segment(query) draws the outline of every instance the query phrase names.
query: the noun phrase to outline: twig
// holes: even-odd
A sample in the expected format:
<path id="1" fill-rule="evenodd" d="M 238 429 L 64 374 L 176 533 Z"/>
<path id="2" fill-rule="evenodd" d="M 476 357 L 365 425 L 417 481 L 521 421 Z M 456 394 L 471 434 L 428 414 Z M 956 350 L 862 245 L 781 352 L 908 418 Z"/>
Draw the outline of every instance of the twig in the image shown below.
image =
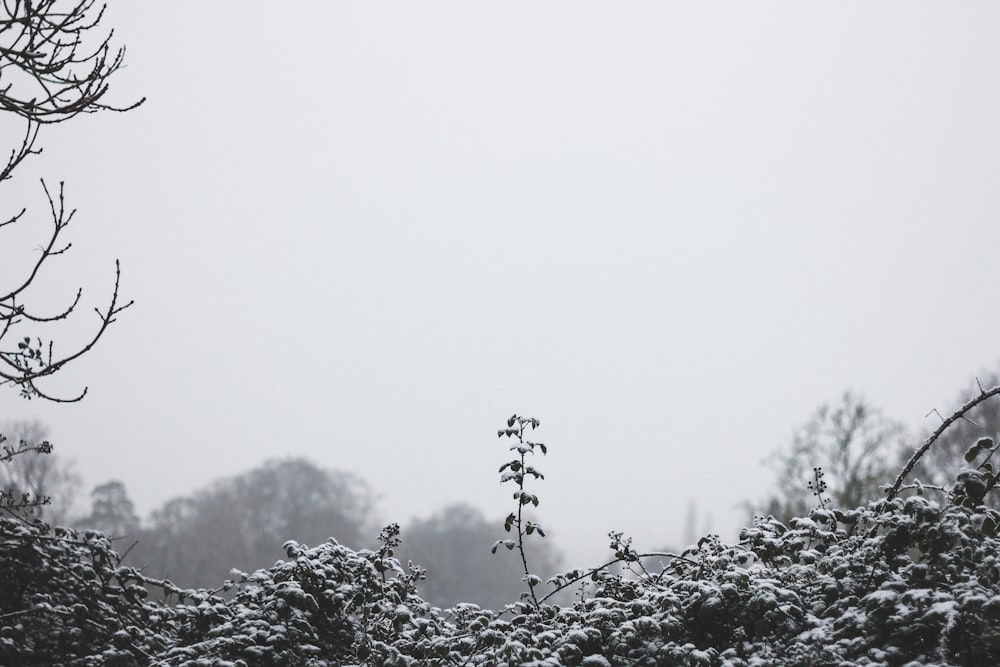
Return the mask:
<path id="1" fill-rule="evenodd" d="M 983 391 L 977 396 L 970 400 L 949 417 L 945 419 L 935 432 L 917 449 L 900 472 L 895 481 L 886 493 L 886 499 L 891 501 L 897 494 L 906 477 L 913 469 L 921 458 L 948 427 L 956 421 L 964 417 L 965 413 L 991 397 L 1000 394 L 1000 384 L 987 391 Z"/>

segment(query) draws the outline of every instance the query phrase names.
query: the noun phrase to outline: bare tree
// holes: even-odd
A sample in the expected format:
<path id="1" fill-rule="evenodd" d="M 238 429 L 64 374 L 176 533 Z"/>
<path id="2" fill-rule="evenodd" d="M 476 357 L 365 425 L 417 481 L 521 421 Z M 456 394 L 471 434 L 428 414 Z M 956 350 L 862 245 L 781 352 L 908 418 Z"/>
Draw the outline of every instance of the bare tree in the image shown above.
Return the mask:
<path id="1" fill-rule="evenodd" d="M 881 496 L 881 486 L 891 483 L 899 453 L 905 446 L 903 425 L 888 418 L 862 398 L 846 391 L 837 405 L 824 404 L 817 409 L 812 418 L 796 431 L 790 451 L 774 453 L 769 461 L 779 476 L 778 492 L 760 504 L 748 506 L 752 513 L 774 516 L 782 521 L 801 516 L 807 516 L 810 510 L 829 499 L 837 507 L 854 508 Z"/>
<path id="2" fill-rule="evenodd" d="M 106 5 L 90 0 L 1 0 L 0 5 L 0 111 L 4 111 L 0 138 L 11 141 L 5 164 L 0 156 L 0 188 L 9 180 L 28 157 L 42 153 L 38 141 L 42 127 L 63 123 L 81 114 L 133 109 L 145 100 L 120 108 L 105 102 L 112 76 L 123 66 L 124 49 L 111 47 L 112 31 L 100 27 Z M 91 350 L 122 310 L 131 305 L 119 299 L 120 267 L 116 259 L 114 291 L 104 306 L 94 309 L 99 319 L 91 334 L 81 342 L 58 348 L 52 336 L 54 326 L 78 312 L 82 302 L 82 288 L 60 308 L 49 309 L 40 303 L 36 290 L 45 269 L 72 247 L 63 234 L 76 213 L 65 205 L 63 182 L 54 191 L 42 180 L 41 187 L 48 202 L 49 231 L 42 239 L 31 243 L 23 250 L 28 257 L 37 251 L 37 256 L 21 264 L 11 258 L 22 250 L 12 249 L 15 229 L 32 229 L 27 206 L 0 211 L 0 247 L 5 253 L 0 263 L 0 369 L 0 386 L 16 386 L 24 398 L 38 397 L 58 402 L 79 401 L 88 389 L 62 397 L 39 386 L 39 381 L 52 375 Z M 31 512 L 38 518 L 41 506 L 49 502 L 44 489 L 24 485 L 26 471 L 58 470 L 56 463 L 42 464 L 52 445 L 43 438 L 36 441 L 0 436 L 0 463 L 5 464 L 8 486 L 0 492 L 3 509 L 23 519 Z"/>
<path id="3" fill-rule="evenodd" d="M 21 127 L 20 132 L 5 132 L 5 136 L 16 137 L 6 162 L 0 168 L 0 184 L 8 180 L 27 157 L 43 152 L 37 143 L 42 126 L 66 122 L 81 114 L 110 110 L 123 111 L 137 107 L 143 100 L 125 107 L 114 107 L 104 102 L 111 78 L 123 65 L 124 49 L 111 47 L 112 31 L 99 27 L 106 6 L 91 0 L 3 0 L 0 4 L 0 109 L 10 113 L 6 120 Z M 43 335 L 47 325 L 70 318 L 81 304 L 82 289 L 63 308 L 48 313 L 33 305 L 30 289 L 51 261 L 72 247 L 61 238 L 76 212 L 65 207 L 63 182 L 54 193 L 43 180 L 41 186 L 47 198 L 51 227 L 46 238 L 40 244 L 41 251 L 22 274 L 14 275 L 4 272 L 0 286 L 0 384 L 17 386 L 25 398 L 40 397 L 56 401 L 77 401 L 85 395 L 86 388 L 69 398 L 56 396 L 39 387 L 38 381 L 55 373 L 93 348 L 120 311 L 132 304 L 119 301 L 120 268 L 116 259 L 115 287 L 106 306 L 94 309 L 99 317 L 96 328 L 86 341 L 67 350 L 57 350 L 54 341 Z M 0 213 L 0 235 L 27 218 L 28 208 Z"/>

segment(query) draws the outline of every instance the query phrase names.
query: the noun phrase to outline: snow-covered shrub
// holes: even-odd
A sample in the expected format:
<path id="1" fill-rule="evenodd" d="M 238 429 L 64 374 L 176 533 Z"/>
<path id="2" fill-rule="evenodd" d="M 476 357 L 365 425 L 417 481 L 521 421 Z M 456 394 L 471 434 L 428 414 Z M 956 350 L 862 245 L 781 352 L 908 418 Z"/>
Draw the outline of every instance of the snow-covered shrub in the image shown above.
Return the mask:
<path id="1" fill-rule="evenodd" d="M 228 599 L 206 590 L 182 590 L 122 565 L 107 539 L 97 532 L 49 531 L 44 524 L 0 519 L 0 665 L 438 665 L 603 667 L 633 665 L 701 667 L 920 666 L 986 667 L 1000 663 L 1000 513 L 982 504 L 998 482 L 990 461 L 998 446 L 981 438 L 970 449 L 955 485 L 929 499 L 920 484 L 902 485 L 902 473 L 884 499 L 855 509 L 832 507 L 828 502 L 785 525 L 772 517 L 758 517 L 732 545 L 709 535 L 683 554 L 660 554 L 661 567 L 649 569 L 649 554 L 638 554 L 620 533 L 611 533 L 614 562 L 550 579 L 557 591 L 587 579 L 592 592 L 570 605 L 554 605 L 523 557 L 527 593 L 496 612 L 465 603 L 445 611 L 433 608 L 414 594 L 420 568 L 403 569 L 394 557 L 399 526 L 385 528 L 376 551 L 355 551 L 333 541 L 311 548 L 287 542 L 287 559 L 251 574 L 237 572 L 225 586 L 237 590 Z M 523 488 L 530 445 L 515 431 L 517 458 L 500 471 L 519 487 L 514 499 L 521 507 L 538 499 Z M 523 554 L 524 537 L 541 531 L 515 511 L 507 521 L 513 547 Z M 626 566 L 627 576 L 611 572 L 618 563 Z M 536 419 L 513 423 L 538 426 Z M 148 595 L 154 588 L 171 596 Z"/>
<path id="2" fill-rule="evenodd" d="M 359 655 L 384 657 L 400 653 L 396 645 L 408 646 L 399 633 L 405 627 L 433 629 L 436 620 L 420 621 L 431 609 L 412 592 L 419 572 L 404 572 L 390 554 L 398 528 L 392 525 L 383 532 L 384 545 L 379 551 L 354 551 L 333 541 L 310 549 L 292 542 L 285 544 L 288 559 L 251 574 L 240 573 L 224 587 L 238 587 L 235 597 L 226 600 L 215 591 L 178 589 L 168 582 L 149 579 L 133 568 L 122 567 L 107 538 L 94 531 L 79 532 L 58 529 L 51 535 L 44 525 L 0 519 L 0 665 L 342 665 Z M 148 595 L 153 588 L 169 593 L 166 602 Z"/>
<path id="3" fill-rule="evenodd" d="M 595 596 L 568 607 L 520 603 L 510 607 L 510 619 L 483 619 L 476 635 L 458 632 L 452 649 L 471 665 L 663 665 L 748 667 L 759 665 L 804 666 L 817 665 L 997 665 L 1000 657 L 1000 541 L 980 529 L 987 519 L 974 509 L 951 505 L 945 507 L 920 497 L 878 503 L 849 513 L 820 509 L 789 527 L 764 518 L 745 530 L 739 545 L 725 545 L 711 537 L 652 577 L 637 579 L 615 576 L 597 577 Z"/>
<path id="4" fill-rule="evenodd" d="M 148 590 L 125 569 L 118 568 L 119 560 L 107 537 L 94 531 L 79 532 L 59 529 L 50 532 L 44 523 L 2 518 L 0 522 L 0 664 L 19 665 L 73 664 L 90 665 L 138 664 L 172 642 L 172 637 L 161 638 L 157 635 L 151 607 L 145 603 Z"/>

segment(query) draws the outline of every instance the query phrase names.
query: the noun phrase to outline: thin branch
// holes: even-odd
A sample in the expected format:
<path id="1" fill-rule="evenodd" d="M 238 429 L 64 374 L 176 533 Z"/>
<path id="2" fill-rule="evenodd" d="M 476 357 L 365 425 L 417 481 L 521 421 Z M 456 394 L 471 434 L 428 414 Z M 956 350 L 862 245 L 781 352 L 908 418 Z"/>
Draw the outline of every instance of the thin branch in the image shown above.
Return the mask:
<path id="1" fill-rule="evenodd" d="M 563 590 L 584 579 L 591 577 L 595 574 L 621 562 L 629 560 L 621 557 L 617 557 L 603 564 L 589 569 L 563 583 L 557 587 L 538 601 L 538 605 L 544 604 L 547 600 Z M 665 557 L 699 566 L 699 562 L 693 560 L 677 554 L 656 552 L 636 554 L 637 558 Z"/>
<path id="2" fill-rule="evenodd" d="M 112 50 L 110 44 L 114 31 L 92 40 L 89 33 L 99 25 L 107 5 L 95 10 L 95 0 L 82 0 L 65 12 L 56 11 L 56 0 L 39 0 L 31 3 L 17 3 L 11 12 L 11 19 L 6 22 L 5 29 L 18 30 L 0 53 L 7 64 L 24 74 L 26 83 L 16 86 L 9 84 L 0 90 L 0 108 L 40 124 L 60 123 L 79 114 L 108 110 L 121 111 L 132 110 L 144 102 L 144 98 L 131 105 L 116 107 L 102 102 L 108 91 L 110 77 L 123 66 L 125 49 Z M 85 48 L 85 42 L 93 43 L 93 48 Z"/>
<path id="3" fill-rule="evenodd" d="M 116 321 L 116 315 L 134 304 L 134 300 L 122 305 L 118 305 L 120 280 L 120 262 L 116 260 L 116 273 L 114 289 L 110 303 L 105 312 L 95 309 L 101 320 L 100 326 L 88 342 L 74 353 L 57 360 L 53 360 L 50 344 L 49 358 L 39 369 L 34 370 L 24 365 L 18 365 L 19 373 L 14 373 L 0 370 L 0 379 L 23 387 L 27 390 L 40 397 L 54 402 L 77 402 L 85 396 L 87 391 L 86 386 L 80 394 L 72 398 L 59 398 L 42 391 L 38 387 L 35 381 L 41 378 L 53 374 L 91 350 L 104 334 L 108 327 Z M 9 355 L 0 353 L 0 358 L 4 358 L 10 363 Z"/>
<path id="4" fill-rule="evenodd" d="M 886 493 L 886 499 L 891 501 L 898 493 L 906 477 L 913 469 L 921 458 L 948 427 L 957 420 L 965 418 L 965 413 L 991 397 L 1000 394 L 1000 384 L 987 391 L 983 391 L 977 396 L 970 400 L 944 421 L 938 428 L 914 453 L 900 472 L 895 481 Z"/>
<path id="5" fill-rule="evenodd" d="M 37 139 L 40 124 L 32 119 L 27 119 L 26 124 L 25 136 L 20 146 L 11 150 L 11 154 L 6 164 L 0 172 L 0 182 L 9 179 L 14 169 L 30 155 L 34 155 L 41 154 L 42 148 L 35 149 L 34 145 Z M 1 226 L 8 224 L 13 221 L 9 221 L 2 224 Z"/>
<path id="6" fill-rule="evenodd" d="M 35 279 L 42 265 L 50 256 L 64 252 L 66 248 L 56 251 L 55 246 L 61 232 L 71 221 L 76 211 L 75 209 L 66 216 L 64 201 L 64 182 L 60 182 L 58 199 L 60 204 L 58 208 L 43 178 L 41 184 L 49 203 L 53 226 L 47 245 L 43 248 L 40 256 L 26 277 L 19 286 L 4 295 L 0 295 L 0 303 L 7 301 L 21 294 Z"/>

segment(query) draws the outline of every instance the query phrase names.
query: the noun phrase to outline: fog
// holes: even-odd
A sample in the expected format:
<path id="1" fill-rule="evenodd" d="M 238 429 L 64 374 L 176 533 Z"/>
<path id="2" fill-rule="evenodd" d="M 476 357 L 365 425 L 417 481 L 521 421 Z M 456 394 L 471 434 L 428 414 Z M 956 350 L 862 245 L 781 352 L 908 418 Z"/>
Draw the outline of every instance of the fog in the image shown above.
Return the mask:
<path id="1" fill-rule="evenodd" d="M 380 493 L 379 516 L 400 523 L 461 500 L 500 518 L 513 506 L 495 471 L 509 456 L 495 432 L 513 412 L 542 420 L 536 437 L 548 445 L 537 517 L 572 565 L 592 563 L 606 546 L 608 530 L 622 530 L 644 549 L 679 543 L 689 502 L 697 507 L 699 525 L 732 540 L 745 518 L 740 503 L 762 497 L 776 482 L 762 462 L 821 404 L 852 388 L 917 432 L 997 360 L 996 250 L 1000 245 L 1000 98 L 997 5 L 917 2 L 855 3 L 415 3 L 256 3 L 114 3 L 105 19 L 128 53 L 110 98 L 124 105 L 147 96 L 140 109 L 83 118 L 42 131 L 43 148 L 3 189 L 3 210 L 28 206 L 42 235 L 46 203 L 37 178 L 66 182 L 67 204 L 80 210 L 67 233 L 74 246 L 44 277 L 44 293 L 68 300 L 82 284 L 85 310 L 106 304 L 121 259 L 123 297 L 136 300 L 92 352 L 44 385 L 55 394 L 90 390 L 79 405 L 24 401 L 10 388 L 0 395 L 3 419 L 37 418 L 49 425 L 58 454 L 76 460 L 89 485 L 121 478 L 143 514 L 169 498 L 273 458 L 297 455 L 362 476 Z M 81 316 L 65 331 L 72 338 L 92 330 L 97 317 Z"/>

